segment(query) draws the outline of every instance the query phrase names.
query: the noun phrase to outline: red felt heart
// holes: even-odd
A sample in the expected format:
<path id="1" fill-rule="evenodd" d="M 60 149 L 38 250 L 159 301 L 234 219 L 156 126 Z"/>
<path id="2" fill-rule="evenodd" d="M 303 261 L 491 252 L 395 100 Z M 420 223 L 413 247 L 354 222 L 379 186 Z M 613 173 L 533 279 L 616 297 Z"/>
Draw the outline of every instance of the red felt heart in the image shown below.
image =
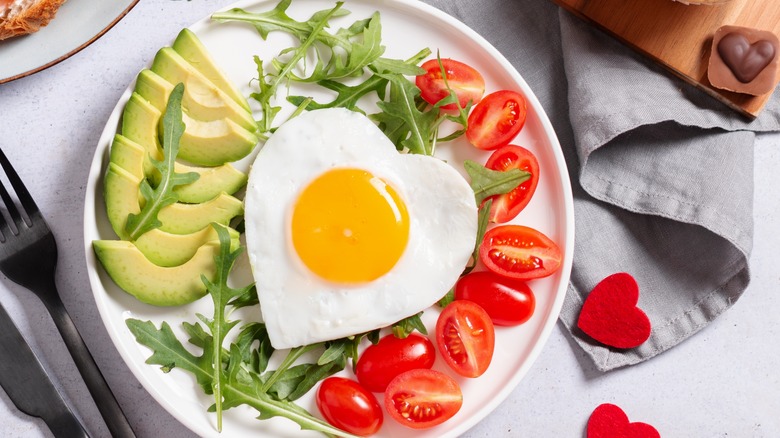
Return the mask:
<path id="1" fill-rule="evenodd" d="M 606 345 L 623 349 L 637 347 L 649 338 L 651 331 L 651 324 L 646 314 L 636 306 L 639 298 L 639 289 L 635 279 L 628 273 L 616 273 L 605 278 L 594 288 L 585 300 L 578 321 L 578 327 L 592 338 Z"/>
<path id="2" fill-rule="evenodd" d="M 620 407 L 612 404 L 605 403 L 597 407 L 590 416 L 587 426 L 587 438 L 660 438 L 659 432 L 652 426 L 648 424 L 640 422 L 629 422 L 628 417 Z"/>

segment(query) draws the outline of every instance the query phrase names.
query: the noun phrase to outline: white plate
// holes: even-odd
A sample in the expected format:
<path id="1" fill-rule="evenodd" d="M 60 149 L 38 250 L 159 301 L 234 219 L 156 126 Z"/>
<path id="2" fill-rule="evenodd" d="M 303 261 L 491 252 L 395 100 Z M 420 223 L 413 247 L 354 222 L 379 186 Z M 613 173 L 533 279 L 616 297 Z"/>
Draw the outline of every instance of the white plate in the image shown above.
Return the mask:
<path id="1" fill-rule="evenodd" d="M 129 12 L 139 0 L 68 0 L 60 8 L 55 17 L 49 24 L 33 34 L 16 37 L 0 41 L 0 84 L 32 74 L 59 63 L 83 49 L 103 35 Z"/>
<path id="2" fill-rule="evenodd" d="M 563 301 L 570 272 L 573 250 L 573 211 L 571 189 L 563 156 L 550 122 L 526 82 L 500 53 L 481 37 L 460 22 L 425 4 L 411 0 L 397 1 L 353 0 L 343 6 L 353 12 L 350 16 L 332 22 L 331 30 L 347 25 L 356 19 L 368 17 L 375 10 L 380 10 L 387 57 L 408 58 L 426 46 L 446 57 L 458 59 L 475 67 L 484 75 L 488 92 L 503 89 L 521 90 L 528 98 L 529 110 L 526 125 L 513 143 L 525 146 L 536 154 L 541 165 L 539 186 L 530 204 L 514 221 L 541 230 L 560 245 L 564 256 L 562 267 L 554 276 L 530 282 L 537 300 L 537 310 L 529 321 L 518 327 L 497 329 L 495 354 L 489 370 L 477 380 L 457 377 L 464 394 L 464 406 L 453 419 L 429 431 L 415 431 L 401 427 L 387 416 L 380 436 L 453 437 L 466 431 L 486 416 L 512 391 L 536 358 L 556 321 Z M 203 394 L 190 375 L 178 369 L 164 375 L 158 367 L 144 364 L 151 351 L 136 343 L 124 322 L 128 316 L 160 323 L 167 320 L 174 329 L 183 321 L 196 321 L 195 312 L 211 315 L 211 304 L 209 298 L 180 308 L 158 308 L 142 304 L 116 287 L 98 264 L 90 244 L 94 239 L 116 239 L 105 216 L 102 194 L 102 177 L 107 161 L 109 144 L 116 131 L 121 112 L 135 84 L 131 84 L 118 103 L 101 137 L 90 171 L 85 210 L 85 246 L 90 279 L 97 305 L 108 331 L 121 355 L 142 384 L 165 409 L 200 436 L 217 437 L 214 415 L 205 411 L 213 401 Z M 267 42 L 262 41 L 253 28 L 237 23 L 219 24 L 204 20 L 192 26 L 219 63 L 247 95 L 256 72 L 252 56 L 257 53 L 266 61 L 293 42 L 290 36 L 273 32 Z M 312 432 L 301 432 L 298 426 L 285 419 L 256 420 L 257 412 L 247 406 L 225 411 L 223 436 L 322 436 Z M 484 162 L 489 154 L 475 149 L 463 139 L 449 145 L 439 145 L 438 154 L 457 165 L 467 158 Z M 331 8 L 335 2 L 323 0 L 295 1 L 287 14 L 298 19 L 308 18 L 313 11 Z M 256 11 L 270 10 L 277 1 L 242 1 L 234 6 Z M 431 334 L 439 310 L 431 309 L 423 316 Z M 311 392 L 299 403 L 317 415 Z M 454 375 L 439 357 L 434 368 Z M 247 266 L 239 264 L 237 269 L 248 270 Z"/>

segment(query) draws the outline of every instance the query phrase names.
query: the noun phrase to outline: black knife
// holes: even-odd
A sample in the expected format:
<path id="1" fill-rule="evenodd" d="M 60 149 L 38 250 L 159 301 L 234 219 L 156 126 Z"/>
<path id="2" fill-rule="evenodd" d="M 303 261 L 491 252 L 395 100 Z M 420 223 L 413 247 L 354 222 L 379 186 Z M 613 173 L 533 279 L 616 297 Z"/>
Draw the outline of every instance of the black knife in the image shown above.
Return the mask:
<path id="1" fill-rule="evenodd" d="M 0 384 L 8 396 L 21 412 L 43 419 L 55 437 L 72 438 L 90 437 L 84 427 L 69 408 L 56 389 L 37 358 L 24 339 L 2 305 L 0 303 Z"/>

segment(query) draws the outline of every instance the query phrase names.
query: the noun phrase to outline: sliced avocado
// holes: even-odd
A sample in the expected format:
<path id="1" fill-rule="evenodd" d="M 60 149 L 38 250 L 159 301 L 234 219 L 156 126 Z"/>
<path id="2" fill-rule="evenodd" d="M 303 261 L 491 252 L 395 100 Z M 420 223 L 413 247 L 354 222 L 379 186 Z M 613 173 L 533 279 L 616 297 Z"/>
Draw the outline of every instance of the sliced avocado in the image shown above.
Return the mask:
<path id="1" fill-rule="evenodd" d="M 229 119 L 225 119 L 209 121 L 197 121 L 183 114 L 183 120 L 186 126 L 185 131 L 180 140 L 180 148 L 177 156 L 183 160 L 196 164 L 207 166 L 217 166 L 225 163 L 239 160 L 249 154 L 258 142 L 258 138 L 253 134 Z"/>
<path id="2" fill-rule="evenodd" d="M 129 214 L 136 214 L 140 212 L 140 204 L 142 200 L 140 197 L 140 187 L 141 179 L 131 174 L 124 169 L 113 163 L 110 162 L 104 179 L 104 197 L 108 219 L 114 231 L 121 240 L 128 240 L 129 236 L 126 230 L 127 219 Z"/>
<path id="3" fill-rule="evenodd" d="M 222 193 L 213 199 L 200 204 L 190 204 L 176 203 L 165 207 L 158 213 L 158 218 L 162 223 L 160 230 L 175 234 L 189 234 L 200 230 L 213 222 L 228 225 L 232 218 L 243 213 L 243 203 L 238 198 Z"/>
<path id="4" fill-rule="evenodd" d="M 193 32 L 188 29 L 183 29 L 179 34 L 173 44 L 173 49 L 213 83 L 240 105 L 247 110 L 251 108 L 242 93 L 236 88 L 233 82 L 229 80 L 224 72 L 215 63 L 205 47 Z"/>
<path id="5" fill-rule="evenodd" d="M 247 175 L 237 169 L 229 163 L 216 167 L 196 167 L 190 166 L 180 163 L 175 163 L 175 171 L 179 173 L 196 172 L 201 176 L 191 184 L 176 186 L 173 190 L 178 196 L 180 202 L 187 203 L 202 203 L 214 198 L 223 192 L 231 195 L 235 193 L 245 185 L 247 181 Z"/>
<path id="6" fill-rule="evenodd" d="M 218 241 L 217 231 L 209 225 L 194 233 L 182 235 L 168 233 L 159 229 L 152 230 L 139 237 L 135 242 L 136 247 L 141 251 L 148 260 L 156 265 L 165 267 L 178 266 L 183 264 L 192 258 L 200 247 L 209 242 Z M 233 250 L 238 247 L 239 233 L 231 228 L 227 228 L 231 238 Z"/>
<path id="7" fill-rule="evenodd" d="M 252 151 L 258 140 L 256 136 L 229 119 L 223 119 L 205 122 L 196 120 L 183 113 L 182 118 L 186 128 L 180 140 L 178 158 L 195 164 L 207 166 L 216 166 L 241 159 Z M 158 136 L 162 113 L 139 94 L 135 92 L 130 97 L 123 113 L 122 135 L 144 147 L 153 158 L 162 160 L 162 148 Z M 145 162 L 144 169 L 147 175 L 153 174 L 155 169 Z"/>
<path id="8" fill-rule="evenodd" d="M 136 143 L 144 148 L 149 156 L 158 160 L 162 160 L 162 149 L 159 142 L 158 131 L 158 124 L 160 123 L 161 115 L 160 111 L 155 108 L 151 104 L 138 94 L 134 92 L 128 101 L 123 112 L 122 121 L 121 134 L 126 138 Z M 150 161 L 146 160 L 144 164 L 144 174 L 149 175 L 156 171 Z"/>
<path id="9" fill-rule="evenodd" d="M 186 77 L 184 93 L 182 99 L 182 110 L 195 120 L 207 121 L 228 118 L 253 133 L 257 128 L 257 124 L 251 113 L 224 94 L 211 82 L 202 80 L 202 76 L 193 74 Z M 140 72 L 137 78 L 135 91 L 160 111 L 164 113 L 170 93 L 173 89 L 174 85 L 154 72 L 148 69 Z"/>
<path id="10" fill-rule="evenodd" d="M 241 201 L 223 192 L 207 202 L 196 204 L 190 204 L 176 203 L 162 208 L 157 217 L 162 223 L 161 230 L 176 234 L 189 234 L 200 230 L 211 223 L 216 222 L 227 225 L 232 218 L 243 213 L 243 206 Z M 117 235 L 124 240 L 128 240 L 129 236 L 125 229 L 128 215 L 139 213 L 144 201 L 140 194 L 140 185 L 142 180 L 134 176 L 122 168 L 113 163 L 109 163 L 104 182 L 104 195 L 109 222 Z"/>
<path id="11" fill-rule="evenodd" d="M 171 267 L 160 267 L 148 260 L 132 242 L 117 240 L 93 240 L 93 248 L 98 258 L 108 274 L 118 286 L 141 301 L 150 304 L 160 306 L 174 306 L 193 302 L 206 294 L 206 288 L 201 279 L 201 274 L 213 281 L 216 274 L 216 268 L 214 258 L 218 253 L 220 247 L 218 242 L 212 242 L 200 247 L 192 258 L 182 265 Z"/>
<path id="12" fill-rule="evenodd" d="M 144 148 L 121 134 L 116 134 L 110 148 L 109 162 L 114 164 L 123 169 L 140 180 L 145 176 L 144 169 L 144 161 L 146 160 L 147 152 Z"/>
<path id="13" fill-rule="evenodd" d="M 179 202 L 190 203 L 201 203 L 214 198 L 222 192 L 233 194 L 246 184 L 247 175 L 228 163 L 217 167 L 195 167 L 176 162 L 174 170 L 178 173 L 196 172 L 200 175 L 198 179 L 190 184 L 175 187 L 174 191 L 179 197 Z M 109 161 L 124 169 L 139 180 L 144 177 L 143 169 L 146 152 L 143 147 L 121 135 L 117 134 L 111 146 Z M 157 185 L 160 178 L 159 173 L 155 171 L 150 179 Z"/>

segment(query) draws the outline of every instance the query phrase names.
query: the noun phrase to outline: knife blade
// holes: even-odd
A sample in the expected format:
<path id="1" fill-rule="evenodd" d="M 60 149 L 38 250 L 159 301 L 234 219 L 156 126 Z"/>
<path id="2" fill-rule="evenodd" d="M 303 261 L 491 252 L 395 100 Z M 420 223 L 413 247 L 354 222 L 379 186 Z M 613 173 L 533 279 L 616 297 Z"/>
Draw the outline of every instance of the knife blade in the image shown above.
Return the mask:
<path id="1" fill-rule="evenodd" d="M 1 303 L 0 306 L 0 385 L 19 410 L 29 415 L 41 418 L 47 425 L 55 437 L 76 438 L 89 437 L 84 427 L 70 409 L 54 386 L 38 359 L 25 340 Z"/>

